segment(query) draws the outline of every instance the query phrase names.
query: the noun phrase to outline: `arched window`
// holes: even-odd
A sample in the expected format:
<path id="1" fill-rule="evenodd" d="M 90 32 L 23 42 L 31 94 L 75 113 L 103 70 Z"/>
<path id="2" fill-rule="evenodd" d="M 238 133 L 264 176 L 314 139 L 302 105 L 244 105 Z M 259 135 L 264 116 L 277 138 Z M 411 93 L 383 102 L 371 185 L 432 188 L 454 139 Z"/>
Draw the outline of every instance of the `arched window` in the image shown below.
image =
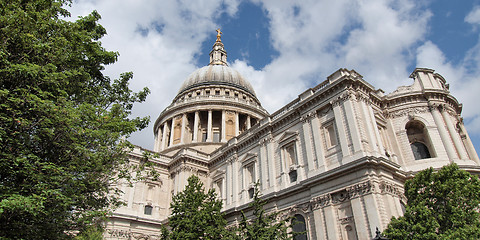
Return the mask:
<path id="1" fill-rule="evenodd" d="M 420 142 L 415 142 L 411 144 L 411 148 L 413 153 L 416 160 L 428 158 L 431 158 L 431 156 L 427 146 L 424 144 Z"/>
<path id="2" fill-rule="evenodd" d="M 413 154 L 416 161 L 417 160 L 424 159 L 433 157 L 432 145 L 429 138 L 428 133 L 424 124 L 417 120 L 412 120 L 407 123 L 405 128 L 411 148 Z"/>
<path id="3" fill-rule="evenodd" d="M 298 214 L 296 214 L 293 219 L 292 222 L 292 231 L 295 233 L 301 233 L 293 238 L 296 240 L 307 240 L 306 228 L 306 224 L 305 219 L 302 215 Z"/>
<path id="4" fill-rule="evenodd" d="M 150 205 L 145 205 L 144 210 L 144 214 L 147 215 L 152 215 L 152 213 L 153 207 Z"/>

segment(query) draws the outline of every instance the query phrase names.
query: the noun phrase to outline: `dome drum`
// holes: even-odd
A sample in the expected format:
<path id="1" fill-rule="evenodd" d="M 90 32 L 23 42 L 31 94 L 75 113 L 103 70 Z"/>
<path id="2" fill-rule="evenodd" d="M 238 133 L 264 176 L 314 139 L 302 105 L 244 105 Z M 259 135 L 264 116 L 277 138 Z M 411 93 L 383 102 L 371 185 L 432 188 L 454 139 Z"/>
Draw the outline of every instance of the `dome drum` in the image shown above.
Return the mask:
<path id="1" fill-rule="evenodd" d="M 180 113 L 161 122 L 155 128 L 155 151 L 162 151 L 167 154 L 175 150 L 178 150 L 180 145 L 196 145 L 200 146 L 202 151 L 209 153 L 211 152 L 232 138 L 237 136 L 250 128 L 258 122 L 259 118 L 247 113 L 222 109 L 206 109 Z M 202 147 L 204 145 L 209 145 L 212 147 Z M 213 143 L 219 143 L 218 146 Z"/>
<path id="2" fill-rule="evenodd" d="M 183 102 L 203 100 L 210 99 L 219 99 L 223 101 L 229 101 L 242 102 L 248 105 L 253 105 L 257 107 L 261 105 L 258 99 L 253 95 L 250 92 L 244 91 L 235 87 L 227 87 L 223 85 L 212 84 L 210 85 L 197 86 L 184 91 L 176 96 L 173 101 L 173 105 Z"/>

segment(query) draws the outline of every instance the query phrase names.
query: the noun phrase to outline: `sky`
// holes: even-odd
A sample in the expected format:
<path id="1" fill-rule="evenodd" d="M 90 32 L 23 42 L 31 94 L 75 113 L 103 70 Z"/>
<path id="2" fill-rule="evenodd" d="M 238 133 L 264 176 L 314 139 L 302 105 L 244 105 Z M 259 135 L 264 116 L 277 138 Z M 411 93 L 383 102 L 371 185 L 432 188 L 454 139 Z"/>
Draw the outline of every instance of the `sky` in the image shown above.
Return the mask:
<path id="1" fill-rule="evenodd" d="M 196 69 L 208 65 L 209 53 L 216 38 L 216 29 L 221 28 L 223 42 L 228 55 L 229 66 L 237 70 L 251 82 L 262 105 L 271 114 L 294 99 L 305 90 L 318 84 L 340 68 L 353 69 L 362 75 L 364 80 L 388 93 L 400 86 L 412 85 L 413 80 L 407 77 L 417 67 L 433 69 L 444 77 L 449 85 L 451 93 L 463 106 L 462 115 L 468 132 L 477 150 L 480 151 L 480 107 L 478 107 L 480 90 L 480 0 L 302 0 L 252 0 L 248 1 L 232 0 L 162 0 L 74 0 L 70 10 L 73 19 L 87 15 L 96 9 L 102 17 L 100 22 L 107 30 L 107 35 L 101 39 L 104 49 L 120 52 L 120 56 L 117 63 L 105 67 L 105 74 L 115 79 L 123 72 L 133 71 L 134 76 L 129 86 L 136 92 L 147 86 L 151 92 L 145 103 L 134 105 L 133 116 L 150 116 L 150 125 L 145 129 L 132 135 L 129 140 L 133 143 L 147 149 L 154 149 L 153 124 L 163 109 L 170 104 L 184 80 Z"/>

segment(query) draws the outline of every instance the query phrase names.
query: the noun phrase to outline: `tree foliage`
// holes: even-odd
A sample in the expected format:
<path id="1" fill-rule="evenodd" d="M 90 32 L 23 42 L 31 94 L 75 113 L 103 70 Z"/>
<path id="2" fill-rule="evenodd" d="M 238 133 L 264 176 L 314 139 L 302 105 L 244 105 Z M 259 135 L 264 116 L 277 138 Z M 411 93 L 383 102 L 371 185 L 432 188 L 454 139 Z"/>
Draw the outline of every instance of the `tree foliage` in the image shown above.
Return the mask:
<path id="1" fill-rule="evenodd" d="M 420 172 L 412 179 L 405 182 L 405 194 L 407 198 L 406 212 L 403 217 L 393 218 L 384 233 L 390 239 L 421 239 L 425 240 L 450 239 L 480 239 L 480 215 L 479 211 L 480 201 L 480 181 L 478 176 L 474 176 L 464 170 L 460 170 L 457 165 L 453 164 L 442 167 L 437 173 L 431 168 Z"/>
<path id="2" fill-rule="evenodd" d="M 96 12 L 72 22 L 65 20 L 70 13 L 62 7 L 72 3 L 68 0 L 0 0 L 0 238 L 21 239 L 56 239 L 69 238 L 72 231 L 82 229 L 107 213 L 109 206 L 115 205 L 116 200 L 107 193 L 114 191 L 108 183 L 116 176 L 126 177 L 129 170 L 120 166 L 125 166 L 127 142 L 119 139 L 147 126 L 148 118 L 128 119 L 134 103 L 144 101 L 149 89 L 134 94 L 128 87 L 128 82 L 132 77 L 132 73 L 124 73 L 115 81 L 102 74 L 105 65 L 115 63 L 119 53 L 104 50 L 99 40 L 107 32 L 98 22 L 100 15 Z"/>
<path id="3" fill-rule="evenodd" d="M 193 175 L 188 178 L 188 183 L 184 191 L 180 192 L 174 196 L 170 207 L 172 212 L 169 220 L 169 224 L 171 231 L 169 235 L 169 239 L 180 240 L 215 239 L 226 239 L 226 235 L 227 233 L 225 228 L 227 223 L 221 211 L 222 203 L 218 198 L 216 194 L 212 188 L 206 193 L 203 184 L 197 176 Z M 163 229 L 162 236 L 166 235 Z"/>
<path id="4" fill-rule="evenodd" d="M 250 204 L 250 206 L 253 210 L 252 217 L 248 219 L 244 212 L 242 212 L 242 218 L 238 227 L 238 235 L 239 239 L 250 240 L 260 240 L 283 239 L 293 239 L 294 235 L 290 230 L 290 224 L 293 220 L 293 218 L 284 218 L 279 216 L 279 212 L 266 213 L 264 208 L 266 201 L 261 199 L 259 194 L 258 185 L 257 183 L 254 188 L 253 200 Z"/>

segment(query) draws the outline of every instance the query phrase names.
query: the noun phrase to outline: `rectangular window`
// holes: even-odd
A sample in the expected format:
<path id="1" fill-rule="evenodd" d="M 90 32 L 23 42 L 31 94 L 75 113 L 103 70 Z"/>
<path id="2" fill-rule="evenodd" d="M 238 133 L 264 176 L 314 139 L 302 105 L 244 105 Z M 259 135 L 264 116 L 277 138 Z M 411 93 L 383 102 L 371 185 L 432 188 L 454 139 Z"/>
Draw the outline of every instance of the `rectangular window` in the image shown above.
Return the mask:
<path id="1" fill-rule="evenodd" d="M 254 185 L 256 182 L 255 163 L 256 162 L 251 162 L 244 166 L 244 175 L 245 189 L 247 192 L 248 198 L 253 198 L 254 194 Z"/>
<path id="2" fill-rule="evenodd" d="M 333 123 L 326 125 L 325 128 L 325 136 L 327 144 L 327 148 L 329 148 L 337 145 L 338 144 L 337 139 L 335 128 Z"/>
<path id="3" fill-rule="evenodd" d="M 289 166 L 296 165 L 297 163 L 297 161 L 295 151 L 295 146 L 294 144 L 290 144 L 284 148 L 285 158 L 288 165 Z"/>
<path id="4" fill-rule="evenodd" d="M 202 131 L 202 142 L 206 142 L 207 140 L 207 132 L 206 131 Z"/>
<path id="5" fill-rule="evenodd" d="M 255 190 L 252 186 L 250 189 L 249 187 L 248 194 L 250 199 L 252 199 L 254 196 Z"/>
<path id="6" fill-rule="evenodd" d="M 214 189 L 216 193 L 218 198 L 221 199 L 222 199 L 222 195 L 223 183 L 223 179 L 218 179 L 220 180 L 215 181 L 214 185 Z"/>
<path id="7" fill-rule="evenodd" d="M 254 184 L 255 182 L 255 173 L 254 164 L 252 163 L 253 164 L 249 164 L 246 168 L 247 179 L 246 183 L 249 184 Z"/>
<path id="8" fill-rule="evenodd" d="M 214 131 L 213 134 L 213 142 L 220 142 L 220 132 L 218 131 Z"/>
<path id="9" fill-rule="evenodd" d="M 296 182 L 297 180 L 297 175 L 298 177 L 297 172 L 297 170 L 295 169 L 296 170 L 291 170 L 289 173 L 290 182 Z"/>
<path id="10" fill-rule="evenodd" d="M 288 174 L 290 182 L 296 182 L 297 180 L 297 170 L 298 164 L 296 152 L 295 141 L 286 145 L 282 148 L 283 156 L 283 160 L 285 161 L 286 171 Z"/>

